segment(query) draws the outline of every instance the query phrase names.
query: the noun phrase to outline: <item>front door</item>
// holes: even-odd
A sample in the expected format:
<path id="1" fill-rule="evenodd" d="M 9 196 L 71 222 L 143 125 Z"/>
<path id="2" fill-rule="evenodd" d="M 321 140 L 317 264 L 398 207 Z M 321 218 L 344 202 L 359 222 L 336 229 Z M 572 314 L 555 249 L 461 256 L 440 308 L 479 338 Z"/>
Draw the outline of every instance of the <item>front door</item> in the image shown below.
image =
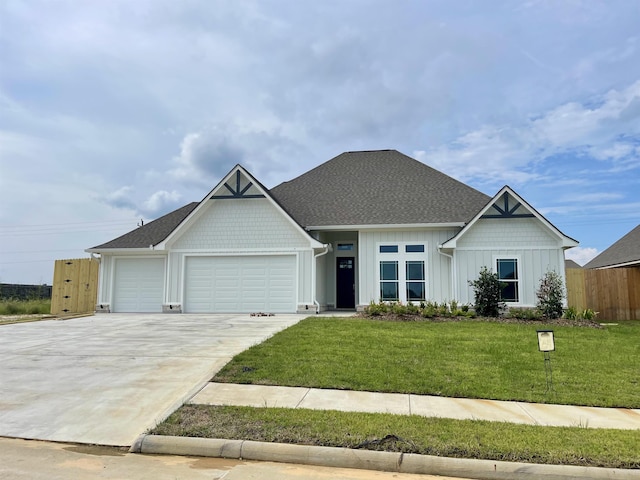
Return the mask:
<path id="1" fill-rule="evenodd" d="M 351 309 L 355 308 L 355 257 L 338 257 L 336 267 L 336 308 L 341 309 Z"/>

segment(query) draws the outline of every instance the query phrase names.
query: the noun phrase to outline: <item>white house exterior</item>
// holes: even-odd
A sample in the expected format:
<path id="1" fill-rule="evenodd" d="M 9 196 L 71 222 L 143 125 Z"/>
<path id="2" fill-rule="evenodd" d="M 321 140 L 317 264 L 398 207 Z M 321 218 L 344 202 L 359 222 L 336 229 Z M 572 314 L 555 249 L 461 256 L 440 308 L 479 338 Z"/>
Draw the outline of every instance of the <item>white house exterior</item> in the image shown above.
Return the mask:
<path id="1" fill-rule="evenodd" d="M 100 255 L 101 261 L 97 311 L 113 312 L 254 313 L 283 313 L 362 308 L 373 301 L 445 301 L 474 302 L 468 281 L 476 278 L 483 265 L 499 273 L 507 285 L 503 298 L 512 306 L 533 306 L 539 281 L 546 271 L 554 270 L 564 277 L 564 250 L 578 244 L 561 232 L 506 186 L 492 198 L 396 151 L 346 152 L 291 181 L 268 190 L 239 164 L 200 202 L 189 204 L 118 238 L 86 251 Z"/>

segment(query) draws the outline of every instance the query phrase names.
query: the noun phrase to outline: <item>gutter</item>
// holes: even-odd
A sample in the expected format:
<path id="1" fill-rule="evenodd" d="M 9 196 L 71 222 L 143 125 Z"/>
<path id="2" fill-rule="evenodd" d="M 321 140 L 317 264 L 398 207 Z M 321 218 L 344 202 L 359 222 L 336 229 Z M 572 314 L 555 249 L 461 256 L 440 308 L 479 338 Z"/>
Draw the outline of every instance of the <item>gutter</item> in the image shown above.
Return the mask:
<path id="1" fill-rule="evenodd" d="M 448 254 L 442 251 L 443 246 L 438 244 L 438 253 L 444 256 L 449 258 L 451 261 L 451 283 L 452 281 L 451 287 L 452 287 L 451 291 L 454 298 L 451 300 L 459 300 L 458 298 L 456 285 L 457 285 L 455 262 L 453 255 Z"/>
<path id="2" fill-rule="evenodd" d="M 330 249 L 330 244 L 323 244 L 324 251 L 314 255 L 314 260 L 312 264 L 312 302 L 316 307 L 316 314 L 320 313 L 319 312 L 320 306 L 317 300 L 316 295 L 316 266 L 318 257 L 326 255 Z"/>

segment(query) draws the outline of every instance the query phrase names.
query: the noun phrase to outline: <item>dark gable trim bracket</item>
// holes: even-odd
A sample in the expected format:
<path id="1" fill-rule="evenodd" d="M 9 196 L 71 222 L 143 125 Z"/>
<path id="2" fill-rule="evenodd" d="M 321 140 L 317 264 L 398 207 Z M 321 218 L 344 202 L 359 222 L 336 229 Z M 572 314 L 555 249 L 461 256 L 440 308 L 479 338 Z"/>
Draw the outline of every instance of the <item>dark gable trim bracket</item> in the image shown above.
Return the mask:
<path id="1" fill-rule="evenodd" d="M 251 198 L 265 198 L 264 194 L 256 194 L 246 195 L 246 192 L 254 185 L 251 181 L 242 189 L 240 189 L 240 181 L 241 175 L 239 169 L 236 172 L 236 182 L 235 189 L 225 182 L 224 185 L 231 195 L 212 195 L 209 199 L 228 199 Z"/>
<path id="2" fill-rule="evenodd" d="M 508 192 L 504 192 L 503 197 L 504 204 L 504 208 L 501 208 L 495 203 L 491 206 L 500 213 L 491 215 L 487 214 L 481 216 L 481 218 L 531 218 L 535 216 L 531 213 L 527 214 L 516 214 L 514 213 L 521 205 L 520 201 L 510 208 L 509 203 L 509 197 Z"/>

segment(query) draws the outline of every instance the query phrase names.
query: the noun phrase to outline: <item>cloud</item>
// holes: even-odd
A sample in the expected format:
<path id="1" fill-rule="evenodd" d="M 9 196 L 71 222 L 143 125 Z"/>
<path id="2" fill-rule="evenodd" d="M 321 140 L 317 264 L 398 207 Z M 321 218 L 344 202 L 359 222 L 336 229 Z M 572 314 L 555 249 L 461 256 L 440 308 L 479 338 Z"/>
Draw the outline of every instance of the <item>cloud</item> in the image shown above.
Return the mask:
<path id="1" fill-rule="evenodd" d="M 262 181 L 268 183 L 272 180 L 278 180 L 305 151 L 294 138 L 283 132 L 286 126 L 267 126 L 244 124 L 231 122 L 228 126 L 213 127 L 186 134 L 180 145 L 180 153 L 172 159 L 172 165 L 166 173 L 184 188 L 195 185 L 204 188 L 210 188 L 214 185 L 236 165 L 241 164 Z"/>
<path id="2" fill-rule="evenodd" d="M 141 212 L 149 216 L 153 216 L 159 213 L 165 213 L 170 210 L 174 209 L 179 206 L 182 195 L 178 192 L 174 190 L 170 192 L 163 189 L 152 194 L 143 204 Z"/>
<path id="3" fill-rule="evenodd" d="M 580 157 L 588 156 L 604 162 L 609 162 L 611 172 L 625 168 L 630 170 L 640 167 L 640 79 L 622 90 L 611 90 L 588 103 L 568 102 L 519 124 L 505 125 L 486 124 L 466 133 L 443 145 L 425 150 L 418 150 L 413 153 L 420 160 L 463 180 L 473 178 L 494 183 L 502 182 L 520 184 L 544 178 L 539 169 L 543 164 L 560 160 L 561 156 L 569 154 Z"/>
<path id="4" fill-rule="evenodd" d="M 596 248 L 588 247 L 573 247 L 565 252 L 565 257 L 574 261 L 580 265 L 583 266 L 597 256 L 600 252 Z"/>
<path id="5" fill-rule="evenodd" d="M 136 205 L 132 198 L 132 194 L 134 190 L 131 186 L 124 186 L 102 198 L 103 202 L 112 207 L 120 209 L 124 209 L 137 211 Z"/>

